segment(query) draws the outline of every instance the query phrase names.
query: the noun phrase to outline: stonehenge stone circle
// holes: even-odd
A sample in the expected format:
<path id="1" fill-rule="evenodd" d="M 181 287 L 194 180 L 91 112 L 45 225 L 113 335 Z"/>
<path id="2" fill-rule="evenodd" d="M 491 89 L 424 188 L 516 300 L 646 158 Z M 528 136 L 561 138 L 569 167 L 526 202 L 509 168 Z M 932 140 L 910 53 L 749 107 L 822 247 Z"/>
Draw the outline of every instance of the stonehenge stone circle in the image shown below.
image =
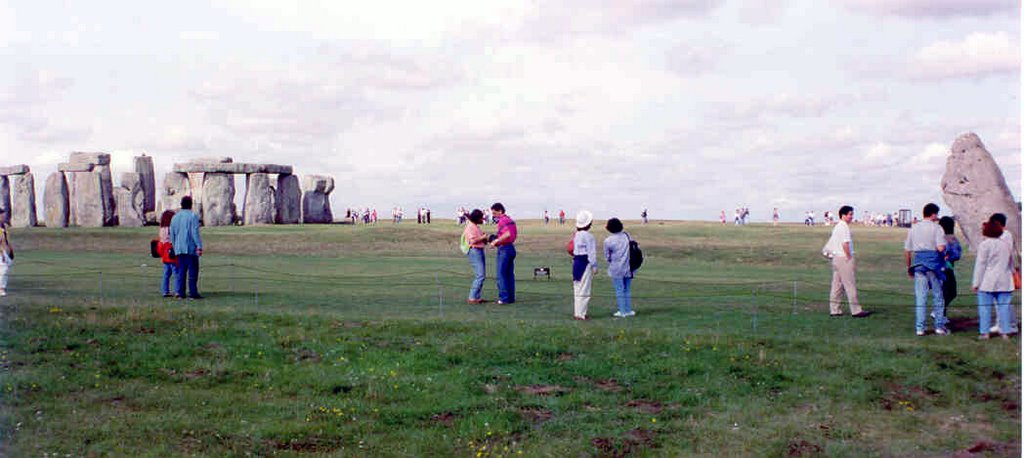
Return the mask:
<path id="1" fill-rule="evenodd" d="M 941 184 L 945 201 L 956 216 L 965 239 L 973 249 L 981 240 L 981 225 L 994 213 L 1004 213 L 1007 217 L 1007 230 L 1013 235 L 1015 252 L 1020 253 L 1021 245 L 1021 213 L 1013 197 L 1000 168 L 977 135 L 973 133 L 966 133 L 957 138 L 952 145 Z"/>
<path id="2" fill-rule="evenodd" d="M 234 175 L 225 173 L 205 173 L 201 192 L 202 206 L 202 212 L 201 216 L 203 223 L 207 226 L 221 226 L 234 224 L 236 216 L 234 198 L 235 192 Z"/>
<path id="3" fill-rule="evenodd" d="M 44 192 L 44 214 L 45 223 L 46 227 L 64 228 L 68 226 L 69 222 L 69 200 L 68 187 L 63 173 L 58 171 L 49 175 L 46 181 Z"/>
<path id="4" fill-rule="evenodd" d="M 12 192 L 12 209 L 11 224 L 15 227 L 33 227 L 37 225 L 36 199 L 34 176 L 30 172 L 14 176 L 14 182 Z"/>
<path id="5" fill-rule="evenodd" d="M 141 185 L 144 195 L 144 203 L 141 210 L 144 215 L 149 212 L 156 211 L 156 200 L 155 177 L 153 161 L 152 157 L 143 155 L 134 157 L 134 172 L 141 175 Z"/>
<path id="6" fill-rule="evenodd" d="M 0 223 L 9 224 L 11 220 L 11 201 L 10 182 L 8 176 L 0 176 L 0 209 L 4 214 Z"/>
<path id="7" fill-rule="evenodd" d="M 303 191 L 302 202 L 303 223 L 333 223 L 333 215 L 331 210 L 329 194 L 334 190 L 334 181 L 332 177 L 321 175 L 305 175 L 302 184 Z"/>
<path id="8" fill-rule="evenodd" d="M 275 192 L 275 202 L 276 210 L 274 222 L 278 224 L 297 224 L 301 222 L 302 194 L 298 177 L 294 175 L 279 175 L 277 181 L 277 186 Z"/>
<path id="9" fill-rule="evenodd" d="M 243 210 L 243 221 L 245 225 L 260 224 L 273 224 L 275 215 L 274 195 L 274 191 L 270 184 L 270 176 L 266 173 L 251 173 L 246 176 L 246 192 Z"/>

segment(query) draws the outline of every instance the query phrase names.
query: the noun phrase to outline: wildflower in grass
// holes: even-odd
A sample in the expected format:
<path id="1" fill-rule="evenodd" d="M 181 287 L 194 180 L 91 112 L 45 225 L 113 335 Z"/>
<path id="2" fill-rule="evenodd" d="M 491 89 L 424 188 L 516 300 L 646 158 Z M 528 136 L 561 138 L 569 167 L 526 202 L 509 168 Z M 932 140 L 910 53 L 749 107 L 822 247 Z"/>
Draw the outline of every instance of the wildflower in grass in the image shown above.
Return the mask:
<path id="1" fill-rule="evenodd" d="M 657 423 L 657 419 L 655 418 L 651 418 L 651 422 L 653 423 Z"/>

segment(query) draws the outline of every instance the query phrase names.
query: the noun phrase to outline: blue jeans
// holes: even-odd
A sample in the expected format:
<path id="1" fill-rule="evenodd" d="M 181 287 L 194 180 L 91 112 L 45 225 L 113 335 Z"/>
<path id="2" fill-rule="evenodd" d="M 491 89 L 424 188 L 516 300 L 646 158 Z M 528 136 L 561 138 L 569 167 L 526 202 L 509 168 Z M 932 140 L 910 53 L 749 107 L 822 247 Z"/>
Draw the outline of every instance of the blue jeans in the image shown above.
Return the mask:
<path id="1" fill-rule="evenodd" d="M 485 279 L 486 266 L 485 259 L 485 254 L 483 248 L 470 248 L 467 256 L 472 267 L 475 275 L 469 294 L 468 299 L 472 299 L 476 300 L 481 299 L 482 289 Z"/>
<path id="2" fill-rule="evenodd" d="M 515 303 L 515 289 L 514 260 L 516 256 L 516 251 L 514 245 L 502 245 L 497 248 L 497 270 L 496 275 L 499 301 L 506 303 Z"/>
<path id="3" fill-rule="evenodd" d="M 1011 306 L 1012 292 L 994 292 L 978 291 L 977 296 L 977 301 L 979 317 L 979 334 L 987 334 L 990 332 L 992 307 L 994 305 L 998 308 L 999 326 L 1000 331 L 1005 334 L 1012 331 L 1013 315 L 1013 309 Z"/>
<path id="4" fill-rule="evenodd" d="M 611 279 L 614 287 L 619 313 L 626 314 L 632 312 L 631 303 L 631 288 L 632 278 L 622 278 L 614 277 Z"/>
<path id="5" fill-rule="evenodd" d="M 933 313 L 935 329 L 946 329 L 946 320 L 944 312 L 944 301 L 942 289 L 942 284 L 936 276 L 935 272 L 928 271 L 924 273 L 915 272 L 914 276 L 915 294 L 916 326 L 916 331 L 924 331 L 926 328 L 926 318 L 927 296 L 930 289 L 933 299 Z"/>
<path id="6" fill-rule="evenodd" d="M 200 296 L 198 291 L 199 257 L 196 255 L 192 255 L 180 254 L 176 256 L 178 260 L 177 279 L 177 296 L 185 297 L 185 288 L 186 276 L 188 280 L 188 287 L 191 297 L 196 297 Z"/>
<path id="7" fill-rule="evenodd" d="M 170 286 L 170 282 L 172 275 L 174 275 L 177 270 L 177 265 L 169 263 L 163 263 L 163 271 L 161 287 L 161 292 L 163 295 L 167 295 L 171 293 Z"/>

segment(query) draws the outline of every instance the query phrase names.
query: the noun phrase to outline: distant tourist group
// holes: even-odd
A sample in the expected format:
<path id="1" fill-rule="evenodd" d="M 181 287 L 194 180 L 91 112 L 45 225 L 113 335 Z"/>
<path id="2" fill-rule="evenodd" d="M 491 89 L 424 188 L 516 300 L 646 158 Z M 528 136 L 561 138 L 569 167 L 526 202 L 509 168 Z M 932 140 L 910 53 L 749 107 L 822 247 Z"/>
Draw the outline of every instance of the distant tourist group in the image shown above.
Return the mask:
<path id="1" fill-rule="evenodd" d="M 516 255 L 514 244 L 517 238 L 516 225 L 501 203 L 496 203 L 489 207 L 497 222 L 497 231 L 491 235 L 485 234 L 481 227 L 485 220 L 484 211 L 475 209 L 468 213 L 466 225 L 461 237 L 460 247 L 467 256 L 474 273 L 467 300 L 470 305 L 488 302 L 481 297 L 486 275 L 485 247 L 489 246 L 497 250 L 497 274 L 498 304 L 515 304 L 514 260 Z M 610 218 L 605 228 L 612 234 L 604 240 L 603 256 L 608 265 L 607 271 L 615 289 L 618 311 L 614 312 L 613 317 L 630 317 L 635 315 L 631 302 L 631 285 L 634 272 L 639 265 L 639 248 L 623 231 L 624 227 L 618 218 Z M 593 277 L 598 271 L 597 245 L 595 237 L 589 232 L 593 222 L 593 213 L 583 209 L 576 217 L 575 232 L 565 248 L 573 260 L 572 269 L 574 305 L 573 317 L 577 320 L 587 320 Z M 559 210 L 559 219 L 564 221 L 564 211 Z"/>
<path id="2" fill-rule="evenodd" d="M 932 318 L 934 335 L 946 335 L 950 333 L 945 307 L 957 296 L 956 278 L 953 268 L 962 255 L 962 247 L 953 233 L 956 222 L 950 216 L 939 218 L 939 207 L 932 202 L 923 207 L 923 219 L 912 225 L 904 244 L 904 255 L 908 276 L 914 283 L 915 305 L 915 332 L 917 336 L 926 336 L 928 317 Z M 979 322 L 979 339 L 989 339 L 992 333 L 999 333 L 1004 339 L 1018 331 L 1010 302 L 1014 290 L 1020 288 L 1020 272 L 1016 267 L 1013 237 L 1005 229 L 1007 216 L 995 212 L 983 225 L 983 239 L 978 245 L 971 290 L 976 293 Z M 852 317 L 863 318 L 872 314 L 862 309 L 858 300 L 855 275 L 856 261 L 852 238 L 848 224 L 852 221 L 854 209 L 850 206 L 842 206 L 839 211 L 839 220 L 822 251 L 823 255 L 831 259 L 833 274 L 830 298 L 830 316 L 842 317 L 841 297 L 845 293 Z M 929 293 L 932 303 L 931 314 L 926 313 Z M 996 323 L 992 326 L 992 311 L 994 305 L 996 313 Z"/>

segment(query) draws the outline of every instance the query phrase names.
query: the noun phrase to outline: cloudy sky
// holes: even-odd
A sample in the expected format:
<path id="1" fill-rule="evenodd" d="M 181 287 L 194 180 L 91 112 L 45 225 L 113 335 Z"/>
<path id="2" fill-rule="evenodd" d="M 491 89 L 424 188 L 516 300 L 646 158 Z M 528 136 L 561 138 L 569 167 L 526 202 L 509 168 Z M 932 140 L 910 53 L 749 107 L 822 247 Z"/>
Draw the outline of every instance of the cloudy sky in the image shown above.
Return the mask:
<path id="1" fill-rule="evenodd" d="M 790 220 L 848 203 L 870 212 L 920 207 L 928 201 L 941 201 L 939 182 L 951 142 L 962 132 L 976 131 L 996 158 L 1016 194 L 1021 184 L 1021 14 L 1018 0 L 633 0 L 366 2 L 213 1 L 209 2 L 0 2 L 0 164 L 28 163 L 36 174 L 40 202 L 44 178 L 72 151 L 106 151 L 114 155 L 114 173 L 130 171 L 131 156 L 144 153 L 155 157 L 159 178 L 175 163 L 198 157 L 231 156 L 238 162 L 293 164 L 298 174 L 327 173 L 337 178 L 333 207 L 413 208 L 425 204 L 446 216 L 458 205 L 481 206 L 500 199 L 515 218 L 536 218 L 544 210 L 591 208 L 599 219 L 615 215 L 634 218 L 647 206 L 653 218 L 716 219 L 720 210 L 749 205 L 755 220 L 766 220 L 775 206 Z"/>

